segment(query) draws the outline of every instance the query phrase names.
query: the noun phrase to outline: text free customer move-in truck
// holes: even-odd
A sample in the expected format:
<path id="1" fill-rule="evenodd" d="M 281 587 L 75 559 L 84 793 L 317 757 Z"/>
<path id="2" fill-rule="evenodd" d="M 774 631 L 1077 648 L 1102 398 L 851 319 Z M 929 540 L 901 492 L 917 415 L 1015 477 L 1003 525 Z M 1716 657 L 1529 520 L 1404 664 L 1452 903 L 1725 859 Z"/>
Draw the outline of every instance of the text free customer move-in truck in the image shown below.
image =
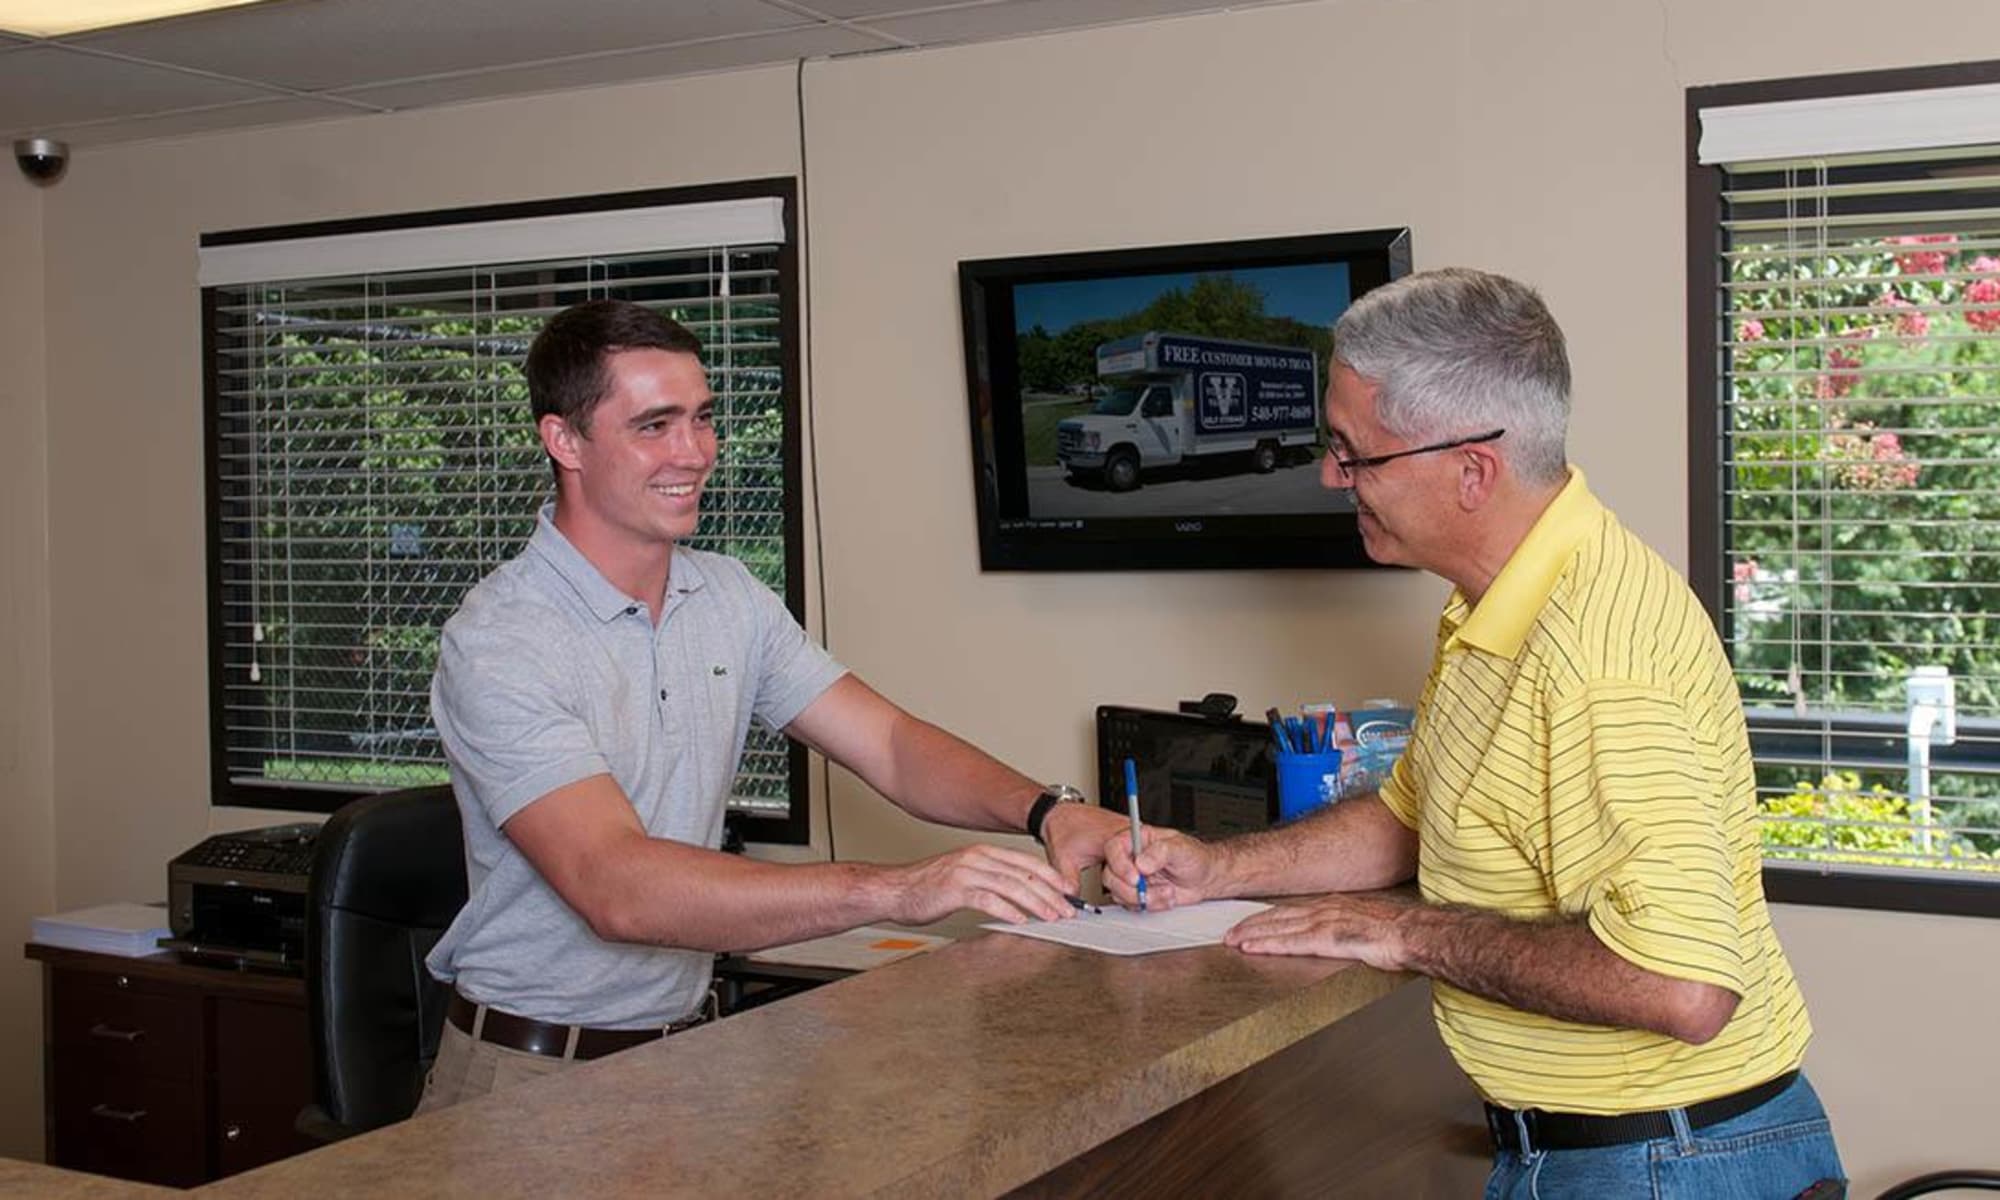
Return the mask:
<path id="1" fill-rule="evenodd" d="M 1139 485 L 1141 470 L 1217 454 L 1240 454 L 1260 473 L 1274 470 L 1290 447 L 1310 447 L 1317 441 L 1317 365 L 1310 350 L 1153 331 L 1105 342 L 1097 348 L 1097 377 L 1111 388 L 1090 413 L 1061 421 L 1057 427 L 1057 460 L 1069 473 L 1101 474 L 1111 491 L 1127 491 Z"/>

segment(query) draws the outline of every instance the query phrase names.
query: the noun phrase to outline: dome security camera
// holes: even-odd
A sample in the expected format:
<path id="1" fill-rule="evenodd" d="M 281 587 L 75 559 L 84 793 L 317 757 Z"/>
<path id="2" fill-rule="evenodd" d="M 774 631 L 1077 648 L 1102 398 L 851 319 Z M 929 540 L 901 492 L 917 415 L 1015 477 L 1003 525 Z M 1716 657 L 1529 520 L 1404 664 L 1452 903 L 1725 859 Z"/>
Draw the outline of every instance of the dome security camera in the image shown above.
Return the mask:
<path id="1" fill-rule="evenodd" d="M 69 152 L 66 143 L 46 138 L 28 138 L 14 141 L 13 145 L 14 157 L 23 174 L 32 181 L 42 186 L 52 183 L 61 176 L 68 162 Z"/>

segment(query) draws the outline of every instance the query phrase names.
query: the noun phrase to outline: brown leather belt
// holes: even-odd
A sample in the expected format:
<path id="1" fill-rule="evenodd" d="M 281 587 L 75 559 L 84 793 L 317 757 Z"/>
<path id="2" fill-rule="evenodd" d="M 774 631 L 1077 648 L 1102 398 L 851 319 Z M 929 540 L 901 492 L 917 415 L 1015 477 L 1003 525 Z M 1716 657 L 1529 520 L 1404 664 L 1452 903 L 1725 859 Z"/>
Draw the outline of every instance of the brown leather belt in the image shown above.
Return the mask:
<path id="1" fill-rule="evenodd" d="M 478 1040 L 514 1050 L 557 1058 L 565 1057 L 573 1028 L 577 1036 L 573 1056 L 576 1060 L 594 1060 L 705 1023 L 711 1015 L 705 1011 L 662 1028 L 610 1030 L 550 1023 L 519 1017 L 486 1005 Z M 480 1006 L 453 989 L 447 1008 L 447 1018 L 454 1027 L 472 1036 Z"/>

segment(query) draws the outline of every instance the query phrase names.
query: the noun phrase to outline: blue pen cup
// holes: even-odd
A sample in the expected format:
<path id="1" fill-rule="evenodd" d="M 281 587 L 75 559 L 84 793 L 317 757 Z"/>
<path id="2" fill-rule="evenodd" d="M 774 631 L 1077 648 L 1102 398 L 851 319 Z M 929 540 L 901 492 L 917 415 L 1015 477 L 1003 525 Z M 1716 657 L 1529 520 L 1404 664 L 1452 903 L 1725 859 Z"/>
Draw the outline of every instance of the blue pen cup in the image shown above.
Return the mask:
<path id="1" fill-rule="evenodd" d="M 1336 799 L 1339 794 L 1341 752 L 1336 749 L 1310 753 L 1292 753 L 1280 752 L 1275 755 L 1280 821 L 1293 820 Z"/>

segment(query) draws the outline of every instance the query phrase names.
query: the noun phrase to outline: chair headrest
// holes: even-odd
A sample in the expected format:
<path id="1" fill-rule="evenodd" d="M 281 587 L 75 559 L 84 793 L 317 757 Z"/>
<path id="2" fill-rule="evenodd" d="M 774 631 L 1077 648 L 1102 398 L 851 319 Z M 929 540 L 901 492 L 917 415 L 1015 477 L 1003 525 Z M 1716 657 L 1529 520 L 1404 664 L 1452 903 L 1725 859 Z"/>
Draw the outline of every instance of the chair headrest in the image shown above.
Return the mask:
<path id="1" fill-rule="evenodd" d="M 461 822 L 451 787 L 442 785 L 381 794 L 349 802 L 326 821 L 316 842 L 310 889 L 312 903 L 401 924 L 442 928 L 449 923 L 467 897 Z"/>

